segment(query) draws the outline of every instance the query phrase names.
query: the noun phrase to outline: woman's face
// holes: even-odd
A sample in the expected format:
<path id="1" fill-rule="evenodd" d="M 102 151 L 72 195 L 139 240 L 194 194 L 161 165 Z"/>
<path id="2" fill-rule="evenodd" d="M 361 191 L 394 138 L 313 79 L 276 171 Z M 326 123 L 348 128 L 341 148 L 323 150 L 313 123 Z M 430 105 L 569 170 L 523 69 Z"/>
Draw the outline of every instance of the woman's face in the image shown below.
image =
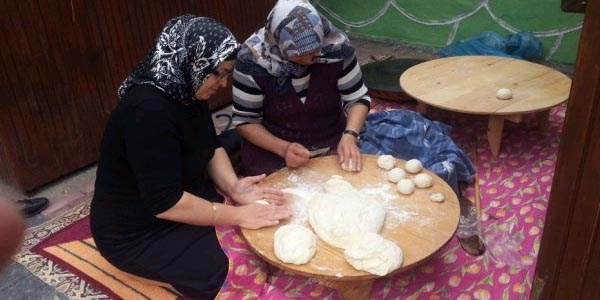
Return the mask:
<path id="1" fill-rule="evenodd" d="M 199 100 L 207 100 L 215 94 L 219 88 L 226 87 L 229 77 L 233 71 L 234 65 L 234 59 L 229 61 L 225 61 L 218 65 L 216 69 L 210 74 L 206 77 L 202 85 L 197 89 L 195 94 L 195 98 Z"/>
<path id="2" fill-rule="evenodd" d="M 297 64 L 308 66 L 314 63 L 314 58 L 318 56 L 320 54 L 320 50 L 316 50 L 315 52 L 303 55 L 289 57 L 288 60 Z"/>

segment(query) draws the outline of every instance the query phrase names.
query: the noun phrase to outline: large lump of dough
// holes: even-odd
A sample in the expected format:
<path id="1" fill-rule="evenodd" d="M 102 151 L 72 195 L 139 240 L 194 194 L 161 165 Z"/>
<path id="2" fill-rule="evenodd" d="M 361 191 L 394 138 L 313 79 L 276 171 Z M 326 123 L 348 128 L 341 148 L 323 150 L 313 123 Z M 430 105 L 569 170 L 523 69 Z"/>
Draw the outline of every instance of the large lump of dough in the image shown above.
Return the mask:
<path id="1" fill-rule="evenodd" d="M 345 259 L 356 269 L 368 272 L 375 275 L 384 276 L 397 269 L 402 264 L 403 258 L 403 254 L 400 248 L 393 242 L 384 238 L 377 234 L 371 233 L 363 234 L 356 244 L 344 250 Z"/>
<path id="2" fill-rule="evenodd" d="M 381 230 L 385 220 L 385 208 L 377 201 L 362 194 L 353 188 L 348 188 L 349 183 L 339 178 L 334 178 L 325 183 L 326 191 L 315 195 L 311 200 L 309 206 L 309 223 L 319 238 L 328 244 L 332 246 L 345 249 L 355 244 L 358 239 L 368 232 L 377 233 Z M 330 182 L 332 180 L 338 183 Z"/>
<path id="3" fill-rule="evenodd" d="M 276 257 L 283 262 L 300 265 L 307 263 L 315 255 L 316 249 L 316 239 L 310 228 L 296 224 L 287 224 L 277 229 L 274 235 L 274 252 Z"/>

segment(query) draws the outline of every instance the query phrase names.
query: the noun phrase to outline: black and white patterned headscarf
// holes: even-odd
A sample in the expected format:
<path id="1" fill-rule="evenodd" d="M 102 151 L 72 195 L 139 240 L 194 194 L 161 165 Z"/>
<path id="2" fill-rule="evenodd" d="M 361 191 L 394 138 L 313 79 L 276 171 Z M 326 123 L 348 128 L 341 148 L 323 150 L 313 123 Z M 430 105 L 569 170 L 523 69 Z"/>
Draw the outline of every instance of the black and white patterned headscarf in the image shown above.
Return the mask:
<path id="1" fill-rule="evenodd" d="M 152 85 L 168 94 L 174 100 L 187 105 L 194 100 L 194 95 L 205 79 L 214 69 L 239 49 L 239 44 L 231 32 L 222 24 L 210 18 L 185 15 L 170 20 L 166 23 L 151 49 L 144 59 L 131 74 L 127 77 L 118 90 L 118 94 L 121 99 L 131 87 L 141 84 L 148 84 Z"/>
<path id="2" fill-rule="evenodd" d="M 299 65 L 288 60 L 289 57 L 308 54 L 320 49 L 320 55 L 314 59 L 316 63 L 332 63 L 352 58 L 354 54 L 354 48 L 352 48 L 346 35 L 318 13 L 308 0 L 279 0 L 269 14 L 265 26 L 261 28 L 246 40 L 238 55 L 235 67 L 247 74 L 260 76 L 266 71 L 269 75 L 279 77 L 299 76 L 306 71 L 307 66 Z M 261 68 L 255 68 L 256 64 Z"/>

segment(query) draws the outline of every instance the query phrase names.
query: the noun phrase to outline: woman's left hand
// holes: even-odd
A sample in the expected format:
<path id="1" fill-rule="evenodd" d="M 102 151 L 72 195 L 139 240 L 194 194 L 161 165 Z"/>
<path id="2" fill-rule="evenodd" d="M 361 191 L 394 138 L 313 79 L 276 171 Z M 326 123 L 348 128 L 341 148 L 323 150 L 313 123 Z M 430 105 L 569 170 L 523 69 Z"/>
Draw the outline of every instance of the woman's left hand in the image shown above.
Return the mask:
<path id="1" fill-rule="evenodd" d="M 359 171 L 362 169 L 362 165 L 360 149 L 358 148 L 357 143 L 356 137 L 347 134 L 343 134 L 341 138 L 337 148 L 337 152 L 339 157 L 339 161 L 343 170 L 348 171 Z"/>
<path id="2" fill-rule="evenodd" d="M 267 176 L 263 173 L 262 175 L 245 177 L 237 181 L 230 196 L 233 200 L 242 205 L 253 203 L 259 200 L 263 200 L 268 202 L 271 204 L 281 205 L 283 200 L 283 192 L 278 189 L 259 186 L 258 183 Z"/>

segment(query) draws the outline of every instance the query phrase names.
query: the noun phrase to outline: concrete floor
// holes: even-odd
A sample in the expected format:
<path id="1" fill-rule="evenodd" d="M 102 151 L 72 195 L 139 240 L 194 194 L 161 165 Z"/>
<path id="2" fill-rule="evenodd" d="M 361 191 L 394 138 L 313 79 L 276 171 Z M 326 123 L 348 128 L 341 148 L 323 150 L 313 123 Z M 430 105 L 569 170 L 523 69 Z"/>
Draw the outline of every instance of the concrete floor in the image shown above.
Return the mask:
<path id="1" fill-rule="evenodd" d="M 5 200 L 11 201 L 25 198 L 46 197 L 50 200 L 50 205 L 42 214 L 25 220 L 28 227 L 36 226 L 60 214 L 77 205 L 86 199 L 85 195 L 93 192 L 93 187 L 97 166 L 93 164 L 45 186 L 31 193 L 26 194 L 0 181 L 0 201 Z M 68 299 L 65 295 L 40 280 L 20 265 L 13 262 L 0 275 L 0 299 L 10 300 L 33 299 Z M 411 46 L 404 44 L 394 44 L 351 38 L 353 44 L 358 51 L 359 64 L 363 64 L 378 60 L 390 58 L 402 58 L 431 59 L 438 58 L 435 49 Z M 569 76 L 573 76 L 573 66 L 549 63 L 545 65 L 555 68 Z M 227 122 L 226 118 L 214 118 L 217 131 L 221 131 Z M 231 107 L 226 107 L 222 111 L 231 113 Z"/>

